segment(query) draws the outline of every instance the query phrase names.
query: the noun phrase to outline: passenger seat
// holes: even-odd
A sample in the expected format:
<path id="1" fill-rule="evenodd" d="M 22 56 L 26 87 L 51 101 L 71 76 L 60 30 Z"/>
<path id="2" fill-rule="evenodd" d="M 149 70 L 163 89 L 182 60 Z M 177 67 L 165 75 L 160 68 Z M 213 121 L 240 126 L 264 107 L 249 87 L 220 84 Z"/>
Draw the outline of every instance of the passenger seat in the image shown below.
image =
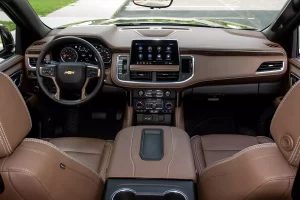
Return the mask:
<path id="1" fill-rule="evenodd" d="M 254 145 L 268 143 L 275 143 L 272 139 L 262 136 L 255 137 L 251 136 L 242 135 L 226 134 L 222 134 L 218 135 L 209 135 L 201 136 L 197 135 L 192 137 L 191 141 L 196 170 L 201 173 L 203 169 L 212 164 L 216 162 L 232 156 L 242 150 Z"/>
<path id="2" fill-rule="evenodd" d="M 194 136 L 191 140 L 195 166 L 199 172 L 198 185 L 197 183 L 199 200 L 255 200 L 262 200 L 291 199 L 291 191 L 299 165 L 300 159 L 300 125 L 299 121 L 300 117 L 300 80 L 290 90 L 281 102 L 273 118 L 270 130 L 275 142 L 274 144 L 271 139 L 264 137 L 255 137 L 240 135 L 225 135 L 227 134 L 218 135 Z"/>

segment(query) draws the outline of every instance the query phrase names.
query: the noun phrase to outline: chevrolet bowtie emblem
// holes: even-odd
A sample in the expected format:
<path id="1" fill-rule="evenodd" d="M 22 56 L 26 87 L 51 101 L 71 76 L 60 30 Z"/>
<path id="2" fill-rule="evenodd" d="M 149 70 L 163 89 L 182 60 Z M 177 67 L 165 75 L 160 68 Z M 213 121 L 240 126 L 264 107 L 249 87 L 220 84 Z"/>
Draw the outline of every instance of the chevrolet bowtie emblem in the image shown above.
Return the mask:
<path id="1" fill-rule="evenodd" d="M 71 75 L 75 74 L 75 71 L 65 71 L 64 74 Z"/>

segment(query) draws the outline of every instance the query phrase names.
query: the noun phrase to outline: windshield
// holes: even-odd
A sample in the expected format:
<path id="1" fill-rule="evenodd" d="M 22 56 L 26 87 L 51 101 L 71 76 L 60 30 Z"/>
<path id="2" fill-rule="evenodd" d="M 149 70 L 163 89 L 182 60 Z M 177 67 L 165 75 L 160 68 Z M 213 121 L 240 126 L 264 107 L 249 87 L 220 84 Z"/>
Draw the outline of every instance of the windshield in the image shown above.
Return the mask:
<path id="1" fill-rule="evenodd" d="M 175 25 L 185 24 L 185 25 L 221 27 L 239 29 L 252 29 L 261 30 L 265 28 L 274 21 L 285 4 L 287 0 L 174 0 L 172 5 L 168 8 L 156 9 L 152 9 L 135 5 L 131 0 L 110 0 L 108 1 L 100 0 L 28 0 L 43 22 L 51 28 L 65 27 L 69 26 L 109 24 L 138 25 L 145 23 L 151 24 L 159 23 Z"/>

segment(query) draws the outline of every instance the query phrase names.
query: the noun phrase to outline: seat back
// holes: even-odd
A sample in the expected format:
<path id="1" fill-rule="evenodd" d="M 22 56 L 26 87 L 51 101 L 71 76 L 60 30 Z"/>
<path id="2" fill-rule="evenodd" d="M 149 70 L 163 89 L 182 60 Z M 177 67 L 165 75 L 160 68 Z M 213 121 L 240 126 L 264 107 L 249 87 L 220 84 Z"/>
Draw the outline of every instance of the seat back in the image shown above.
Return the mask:
<path id="1" fill-rule="evenodd" d="M 0 84 L 1 88 L 0 93 L 0 176 L 0 200 L 41 200 L 54 199 L 58 200 L 91 199 L 99 199 L 104 188 L 104 184 L 99 174 L 83 164 L 73 159 L 52 144 L 42 140 L 32 139 L 24 139 L 31 129 L 31 119 L 26 105 L 20 93 L 10 78 L 6 75 L 0 72 Z"/>
<path id="2" fill-rule="evenodd" d="M 245 149 L 233 156 L 215 163 L 203 170 L 200 175 L 198 187 L 199 187 L 199 199 L 208 200 L 223 199 L 221 200 L 244 199 L 291 199 L 291 191 L 299 164 L 300 158 L 300 81 L 292 87 L 279 106 L 273 118 L 271 125 L 271 133 L 276 143 L 262 144 L 256 145 Z"/>

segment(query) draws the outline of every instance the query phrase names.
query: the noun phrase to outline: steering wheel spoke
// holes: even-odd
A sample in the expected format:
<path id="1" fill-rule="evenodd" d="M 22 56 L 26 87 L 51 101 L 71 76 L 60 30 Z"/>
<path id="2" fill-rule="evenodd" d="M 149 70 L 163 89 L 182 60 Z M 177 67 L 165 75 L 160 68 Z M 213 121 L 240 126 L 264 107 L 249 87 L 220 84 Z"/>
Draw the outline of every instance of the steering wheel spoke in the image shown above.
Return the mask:
<path id="1" fill-rule="evenodd" d="M 87 65 L 86 75 L 87 79 L 92 78 L 97 78 L 101 76 L 101 69 L 99 67 L 91 65 Z"/>
<path id="2" fill-rule="evenodd" d="M 44 65 L 39 68 L 39 72 L 41 76 L 51 78 L 55 78 L 55 69 L 56 65 L 50 64 L 48 65 Z"/>

